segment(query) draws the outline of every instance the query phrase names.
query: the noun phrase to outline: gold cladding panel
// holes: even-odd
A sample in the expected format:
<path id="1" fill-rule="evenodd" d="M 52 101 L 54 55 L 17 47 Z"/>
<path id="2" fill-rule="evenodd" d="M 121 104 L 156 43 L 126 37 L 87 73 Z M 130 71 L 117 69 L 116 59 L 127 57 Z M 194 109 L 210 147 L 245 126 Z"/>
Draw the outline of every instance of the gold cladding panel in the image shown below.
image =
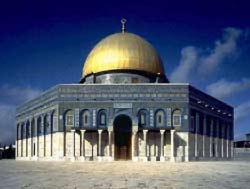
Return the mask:
<path id="1" fill-rule="evenodd" d="M 121 69 L 136 70 L 145 71 L 151 73 L 158 74 L 156 73 L 164 74 L 164 69 L 162 65 L 162 62 L 159 56 L 153 47 L 145 40 L 138 36 L 134 34 L 128 33 L 119 33 L 111 35 L 105 38 L 98 43 L 90 53 L 87 58 L 84 65 L 83 70 L 83 77 L 90 74 L 105 71 Z"/>

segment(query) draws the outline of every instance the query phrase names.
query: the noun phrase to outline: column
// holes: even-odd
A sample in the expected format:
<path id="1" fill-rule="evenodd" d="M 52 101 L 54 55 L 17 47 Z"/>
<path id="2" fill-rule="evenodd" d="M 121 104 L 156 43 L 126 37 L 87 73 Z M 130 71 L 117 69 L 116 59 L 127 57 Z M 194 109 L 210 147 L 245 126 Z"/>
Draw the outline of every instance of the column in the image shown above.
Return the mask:
<path id="1" fill-rule="evenodd" d="M 147 156 L 148 158 L 147 153 L 147 134 L 148 130 L 143 130 L 143 134 L 144 146 L 145 154 L 144 152 L 146 159 L 145 159 L 147 162 Z"/>
<path id="2" fill-rule="evenodd" d="M 212 147 L 213 143 L 213 120 L 211 120 L 210 127 L 210 157 L 213 157 L 213 151 Z"/>
<path id="3" fill-rule="evenodd" d="M 16 131 L 16 160 L 18 157 L 18 147 L 19 149 L 18 142 L 18 137 L 19 139 L 18 134 L 19 129 L 18 131 L 19 127 L 19 124 L 17 124 Z"/>
<path id="4" fill-rule="evenodd" d="M 81 149 L 81 157 L 85 157 L 85 131 L 87 130 L 80 130 L 81 132 L 81 145 L 80 143 Z"/>
<path id="5" fill-rule="evenodd" d="M 38 121 L 38 116 L 35 120 L 37 135 L 37 139 L 36 143 L 37 141 L 37 146 L 36 153 L 37 159 L 39 156 L 39 138 L 40 132 L 39 134 L 40 130 L 40 127 L 39 129 L 40 126 L 39 127 L 37 123 Z"/>
<path id="6" fill-rule="evenodd" d="M 44 146 L 44 157 L 48 156 L 47 155 L 47 151 L 46 153 L 47 149 L 46 139 L 47 137 L 47 124 L 46 126 L 47 122 L 47 119 L 46 121 L 47 117 L 46 116 L 46 119 L 44 121 L 44 125 L 43 130 L 44 128 L 44 134 L 43 132 L 44 136 L 43 134 L 44 138 L 43 136 L 44 140 L 44 144 L 43 142 Z"/>
<path id="7" fill-rule="evenodd" d="M 232 122 L 230 122 L 230 158 L 234 158 L 234 148 L 233 137 L 234 123 Z"/>
<path id="8" fill-rule="evenodd" d="M 20 148 L 21 150 L 20 141 L 20 132 L 21 124 L 19 124 L 18 129 L 17 143 L 18 145 L 18 152 L 17 156 L 20 157 Z"/>
<path id="9" fill-rule="evenodd" d="M 207 124 L 207 119 L 205 114 L 204 113 L 203 120 L 203 157 L 207 156 L 206 155 L 205 151 L 206 153 L 206 128 L 207 130 L 206 126 L 207 128 L 206 122 Z"/>
<path id="10" fill-rule="evenodd" d="M 199 124 L 199 114 L 200 113 L 196 112 L 195 117 L 195 157 L 197 158 L 199 156 L 198 153 L 198 138 Z"/>
<path id="11" fill-rule="evenodd" d="M 219 123 L 219 119 L 217 119 L 216 130 L 216 134 L 215 138 L 216 136 L 215 141 L 216 141 L 215 148 L 215 155 L 217 159 L 219 157 L 218 153 L 219 155 L 218 150 L 218 145 L 219 131 L 219 125 L 220 127 Z"/>
<path id="12" fill-rule="evenodd" d="M 34 154 L 35 157 L 39 157 L 37 155 L 38 150 L 37 146 L 38 148 L 38 143 L 37 139 L 38 137 L 37 122 L 37 117 L 34 117 L 34 134 L 36 137 L 33 136 L 34 140 L 34 141 L 36 144 Z M 34 149 L 34 144 L 33 147 Z"/>
<path id="13" fill-rule="evenodd" d="M 175 130 L 171 130 L 171 154 L 170 161 L 173 162 L 175 161 L 175 139 L 174 141 L 175 137 Z"/>
<path id="14" fill-rule="evenodd" d="M 29 127 L 30 125 L 27 126 L 27 121 L 25 125 L 26 129 L 26 157 L 30 156 L 29 155 L 28 152 L 28 148 L 29 134 Z"/>
<path id="15" fill-rule="evenodd" d="M 48 114 L 49 118 L 49 129 L 48 133 L 50 133 L 49 141 L 50 155 L 52 158 L 52 152 L 53 148 L 52 147 L 53 143 L 52 136 L 53 136 L 52 129 L 53 124 L 52 121 L 53 123 L 52 116 L 52 112 L 50 112 L 49 116 Z"/>
<path id="16" fill-rule="evenodd" d="M 48 146 L 47 141 L 48 130 L 49 124 L 48 126 L 49 122 L 48 121 L 49 117 L 48 116 L 50 115 L 45 115 L 44 122 L 44 157 L 48 156 L 47 150 Z"/>
<path id="17" fill-rule="evenodd" d="M 135 136 L 137 132 L 136 131 L 132 131 L 131 145 L 131 149 L 132 151 L 131 156 L 132 154 L 132 160 L 135 160 L 134 156 L 135 158 L 135 152 L 134 154 L 135 148 L 134 149 L 135 144 L 134 141 L 135 143 Z"/>
<path id="18" fill-rule="evenodd" d="M 112 131 L 111 136 L 111 153 L 113 158 L 115 158 L 115 135 L 114 131 Z"/>
<path id="19" fill-rule="evenodd" d="M 73 129 L 71 130 L 72 136 L 72 142 L 71 146 L 72 148 L 72 153 L 71 151 L 72 154 L 71 161 L 74 161 L 75 159 L 75 129 Z"/>
<path id="20" fill-rule="evenodd" d="M 112 131 L 108 131 L 108 156 L 112 157 Z"/>
<path id="21" fill-rule="evenodd" d="M 18 139 L 16 139 L 15 144 L 16 147 L 15 152 L 15 157 L 17 160 L 18 156 Z"/>
<path id="22" fill-rule="evenodd" d="M 224 123 L 221 128 L 221 134 L 222 132 L 221 139 L 221 158 L 224 158 Z"/>
<path id="23" fill-rule="evenodd" d="M 226 138 L 227 148 L 227 158 L 229 158 L 229 140 L 230 136 L 229 138 L 230 134 L 230 126 L 228 123 L 227 128 L 227 134 Z"/>
<path id="24" fill-rule="evenodd" d="M 40 123 L 41 131 L 41 136 L 39 136 L 39 140 L 41 140 L 41 150 L 39 154 L 41 156 L 45 155 L 44 154 L 45 149 L 44 146 L 44 140 L 43 139 L 45 134 L 44 131 L 44 115 L 42 115 L 41 118 L 41 125 Z M 42 150 L 43 148 L 43 152 Z"/>
<path id="25" fill-rule="evenodd" d="M 21 125 L 21 157 L 23 157 L 23 125 Z"/>
<path id="26" fill-rule="evenodd" d="M 34 128 L 32 123 L 32 119 L 30 119 L 30 157 L 34 156 L 33 155 L 33 130 Z"/>
<path id="27" fill-rule="evenodd" d="M 23 157 L 26 157 L 27 155 L 27 143 L 26 145 L 27 138 L 27 134 L 26 121 L 23 127 L 23 133 L 24 131 L 23 138 Z"/>
<path id="28" fill-rule="evenodd" d="M 16 145 L 15 143 L 16 147 L 16 150 L 15 155 L 17 159 L 18 157 L 18 153 L 19 145 L 18 147 L 19 141 L 18 143 L 19 137 L 19 124 L 17 124 L 16 133 Z"/>
<path id="29" fill-rule="evenodd" d="M 26 157 L 26 142 L 27 138 L 26 133 L 27 135 L 26 126 L 26 121 L 23 127 L 23 133 L 24 131 L 23 136 L 23 157 Z"/>
<path id="30" fill-rule="evenodd" d="M 101 154 L 101 143 L 102 137 L 101 139 L 102 131 L 103 130 L 98 130 L 98 152 L 97 156 L 99 156 L 100 158 Z M 100 160 L 100 159 L 99 158 L 99 160 Z"/>
<path id="31" fill-rule="evenodd" d="M 161 137 L 160 150 L 160 161 L 163 162 L 165 161 L 164 154 L 164 134 L 165 130 L 160 130 Z"/>

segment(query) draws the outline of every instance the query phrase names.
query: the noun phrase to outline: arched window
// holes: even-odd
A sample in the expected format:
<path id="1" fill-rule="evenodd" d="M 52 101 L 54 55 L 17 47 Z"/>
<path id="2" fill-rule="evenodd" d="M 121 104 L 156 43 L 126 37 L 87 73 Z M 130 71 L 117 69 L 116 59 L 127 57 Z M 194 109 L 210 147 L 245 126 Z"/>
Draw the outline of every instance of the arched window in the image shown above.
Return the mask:
<path id="1" fill-rule="evenodd" d="M 65 126 L 68 127 L 73 127 L 74 125 L 74 114 L 73 110 L 68 110 L 67 112 L 66 110 L 64 121 L 65 119 Z"/>
<path id="2" fill-rule="evenodd" d="M 106 126 L 107 124 L 107 114 L 106 110 L 100 110 L 98 113 L 98 120 L 97 118 L 98 122 L 98 126 Z"/>
<path id="3" fill-rule="evenodd" d="M 155 114 L 155 123 L 156 127 L 162 127 L 165 125 L 164 121 L 165 123 L 164 119 L 165 121 L 165 112 L 162 110 L 157 110 L 157 112 Z"/>
<path id="4" fill-rule="evenodd" d="M 90 126 L 90 114 L 89 110 L 83 110 L 81 114 L 81 125 L 82 127 L 86 127 Z"/>
<path id="5" fill-rule="evenodd" d="M 138 114 L 138 122 L 139 126 L 143 127 L 146 126 L 147 126 L 147 111 L 145 110 L 140 110 Z"/>
<path id="6" fill-rule="evenodd" d="M 177 109 L 173 111 L 173 116 L 172 117 L 173 121 L 173 125 L 174 127 L 177 126 L 181 126 L 181 111 L 178 109 Z"/>

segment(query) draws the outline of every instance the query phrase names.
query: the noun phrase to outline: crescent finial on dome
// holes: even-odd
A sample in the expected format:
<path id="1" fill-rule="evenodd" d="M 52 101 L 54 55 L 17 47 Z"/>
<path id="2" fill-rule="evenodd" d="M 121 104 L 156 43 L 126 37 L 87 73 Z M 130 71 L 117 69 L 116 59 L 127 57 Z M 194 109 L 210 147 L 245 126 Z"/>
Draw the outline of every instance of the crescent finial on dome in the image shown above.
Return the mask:
<path id="1" fill-rule="evenodd" d="M 124 18 L 121 19 L 122 27 L 122 32 L 123 34 L 126 30 L 125 23 L 126 25 L 127 20 Z"/>

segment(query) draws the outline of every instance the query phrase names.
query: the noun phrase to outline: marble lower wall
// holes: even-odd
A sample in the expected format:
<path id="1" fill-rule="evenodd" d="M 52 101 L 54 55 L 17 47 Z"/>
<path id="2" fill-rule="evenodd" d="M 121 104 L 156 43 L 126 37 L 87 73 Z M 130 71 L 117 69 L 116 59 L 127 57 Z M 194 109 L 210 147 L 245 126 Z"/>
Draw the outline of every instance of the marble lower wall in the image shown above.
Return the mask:
<path id="1" fill-rule="evenodd" d="M 220 160 L 229 159 L 233 158 L 232 150 L 233 148 L 232 144 L 233 142 L 232 141 L 214 137 L 210 137 L 197 134 L 196 138 L 195 134 L 189 133 L 189 160 Z M 197 150 L 197 154 L 196 151 L 196 149 Z M 196 148 L 197 145 L 197 149 Z"/>
<path id="2" fill-rule="evenodd" d="M 173 157 L 174 161 L 186 161 L 209 160 L 229 159 L 233 157 L 233 141 L 217 138 L 213 138 L 197 134 L 197 136 L 194 134 L 186 132 L 175 132 L 174 137 L 174 144 L 171 144 L 171 133 L 168 131 L 164 132 L 163 146 L 161 148 L 161 136 L 160 132 L 154 132 L 148 131 L 146 135 L 146 139 L 145 141 L 143 131 L 134 134 L 134 142 L 130 142 L 133 147 L 130 148 L 134 149 L 134 155 L 133 159 L 139 160 L 141 159 L 146 160 L 159 160 L 162 156 L 167 162 Z M 58 132 L 44 136 L 42 136 L 26 139 L 16 141 L 18 146 L 17 155 L 17 160 L 71 160 L 73 156 L 75 160 L 82 160 L 82 157 L 85 156 L 84 160 L 98 160 L 98 131 L 86 131 L 84 135 L 85 140 L 82 143 L 82 137 L 80 132 L 68 132 L 64 134 L 63 132 Z M 110 153 L 114 158 L 114 150 L 115 146 L 114 141 L 114 134 L 111 132 L 111 140 L 110 142 L 111 146 L 109 146 L 109 135 L 107 131 L 101 133 L 101 157 L 110 157 Z"/>

